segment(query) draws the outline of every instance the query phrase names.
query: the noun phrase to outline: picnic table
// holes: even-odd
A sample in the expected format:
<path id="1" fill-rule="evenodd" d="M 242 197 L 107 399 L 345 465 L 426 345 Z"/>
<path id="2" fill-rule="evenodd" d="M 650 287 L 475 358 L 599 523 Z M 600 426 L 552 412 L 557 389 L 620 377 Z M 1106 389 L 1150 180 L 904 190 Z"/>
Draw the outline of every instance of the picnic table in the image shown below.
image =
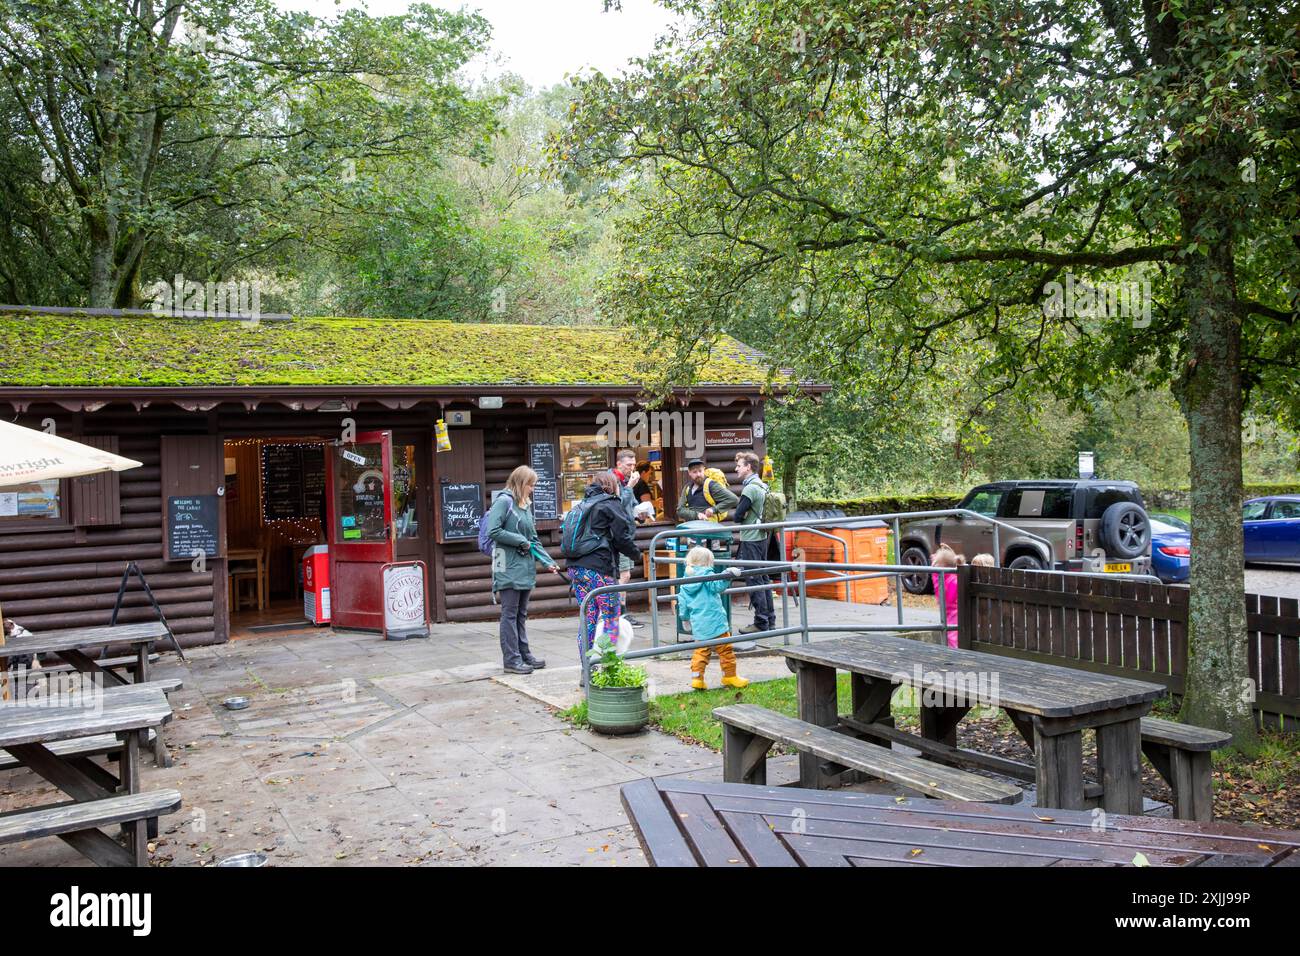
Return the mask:
<path id="1" fill-rule="evenodd" d="M 934 759 L 1020 776 L 1027 769 L 1037 785 L 1037 806 L 1083 810 L 1092 800 L 1111 813 L 1141 814 L 1141 719 L 1167 690 L 1158 684 L 882 635 L 856 636 L 779 649 L 797 673 L 799 718 L 809 723 L 842 729 L 872 739 L 912 746 Z M 982 755 L 956 748 L 956 726 L 973 705 L 1004 709 L 1035 754 L 1033 767 L 995 755 Z M 892 694 L 899 685 L 916 688 L 920 705 L 920 736 L 896 730 L 890 711 Z M 1089 786 L 1083 776 L 1082 730 L 1095 729 L 1099 782 Z M 836 695 L 836 671 L 850 671 L 852 714 L 839 716 Z M 801 753 L 801 781 L 823 781 L 820 762 L 814 754 Z"/>
<path id="2" fill-rule="evenodd" d="M 140 794 L 140 749 L 150 730 L 155 731 L 173 715 L 164 692 L 156 687 L 113 687 L 84 701 L 52 704 L 45 700 L 0 703 L 0 745 L 19 765 L 26 767 L 72 797 L 73 802 L 13 815 L 15 822 L 25 816 L 39 820 L 40 825 L 30 835 L 44 835 L 46 830 L 63 838 L 90 859 L 102 865 L 119 865 L 125 861 L 123 849 L 95 827 L 108 822 L 121 823 L 127 834 L 127 856 L 136 863 L 146 858 L 147 827 L 145 818 L 119 819 L 123 812 L 131 813 L 129 795 Z M 118 772 L 92 761 L 86 748 L 56 746 L 62 741 L 91 740 L 105 734 L 116 735 L 121 744 L 117 758 Z M 68 817 L 84 828 L 58 834 L 59 814 Z M 98 817 L 80 804 L 97 804 L 107 810 Z M 5 833 L 7 839 L 24 835 Z M 148 801 L 139 801 L 146 810 Z"/>
<path id="3" fill-rule="evenodd" d="M 1228 824 L 1211 824 L 1109 813 L 1100 821 L 1089 811 L 1057 810 L 1047 814 L 1030 807 L 944 801 L 852 792 L 701 782 L 663 777 L 638 780 L 621 788 L 622 802 L 649 863 L 654 866 L 1125 866 L 1300 866 L 1300 834 Z"/>
<path id="4" fill-rule="evenodd" d="M 45 631 L 30 636 L 11 639 L 0 647 L 0 668 L 6 659 L 28 655 L 53 654 L 77 671 L 95 675 L 107 686 L 129 683 L 126 679 L 88 654 L 87 650 L 95 649 L 102 650 L 115 645 L 129 645 L 135 653 L 134 682 L 143 683 L 149 680 L 149 658 L 153 643 L 169 636 L 166 625 L 160 621 Z"/>

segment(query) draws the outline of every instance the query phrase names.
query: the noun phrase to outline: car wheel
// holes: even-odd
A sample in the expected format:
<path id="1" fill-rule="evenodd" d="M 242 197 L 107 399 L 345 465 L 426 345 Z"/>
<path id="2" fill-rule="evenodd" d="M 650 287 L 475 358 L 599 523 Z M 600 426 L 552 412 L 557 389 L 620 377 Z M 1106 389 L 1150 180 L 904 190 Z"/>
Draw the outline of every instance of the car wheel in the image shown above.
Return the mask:
<path id="1" fill-rule="evenodd" d="M 1149 552 L 1151 538 L 1151 525 L 1145 510 L 1134 502 L 1116 502 L 1106 509 L 1101 518 L 1100 537 L 1108 556 L 1124 559 L 1133 559 Z"/>
<path id="2" fill-rule="evenodd" d="M 1008 566 L 1010 569 L 1021 570 L 1029 570 L 1036 571 L 1044 569 L 1044 564 L 1041 559 L 1033 555 L 1023 554 L 1013 559 Z"/>
<path id="3" fill-rule="evenodd" d="M 931 593 L 933 586 L 930 573 L 919 573 L 906 575 L 902 577 L 904 588 L 908 593 L 920 595 Z M 912 545 L 904 549 L 902 556 L 903 565 L 920 566 L 929 566 L 930 556 L 922 546 Z"/>

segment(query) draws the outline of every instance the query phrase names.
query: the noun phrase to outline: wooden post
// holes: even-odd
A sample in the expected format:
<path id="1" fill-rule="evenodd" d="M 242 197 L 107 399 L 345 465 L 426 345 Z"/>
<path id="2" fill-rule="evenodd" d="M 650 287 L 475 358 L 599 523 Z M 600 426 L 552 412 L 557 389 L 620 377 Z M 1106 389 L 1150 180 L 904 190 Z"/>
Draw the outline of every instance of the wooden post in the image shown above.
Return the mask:
<path id="1" fill-rule="evenodd" d="M 835 668 L 798 661 L 797 677 L 799 718 L 806 722 L 825 727 L 831 727 L 838 723 L 836 673 Z M 801 752 L 799 756 L 800 776 L 800 786 L 811 789 L 826 789 L 833 785 L 838 775 L 824 774 L 821 770 L 822 758 L 810 753 Z"/>
<path id="2" fill-rule="evenodd" d="M 1131 719 L 1101 726 L 1096 729 L 1097 757 L 1100 781 L 1103 789 L 1102 806 L 1108 812 L 1128 814 L 1142 814 L 1140 750 L 1140 719 Z"/>
<path id="3" fill-rule="evenodd" d="M 1077 730 L 1055 735 L 1045 734 L 1040 720 L 1034 720 L 1035 744 L 1034 748 L 1037 773 L 1037 806 L 1064 809 L 1084 809 L 1084 790 L 1082 774 L 1082 732 Z"/>

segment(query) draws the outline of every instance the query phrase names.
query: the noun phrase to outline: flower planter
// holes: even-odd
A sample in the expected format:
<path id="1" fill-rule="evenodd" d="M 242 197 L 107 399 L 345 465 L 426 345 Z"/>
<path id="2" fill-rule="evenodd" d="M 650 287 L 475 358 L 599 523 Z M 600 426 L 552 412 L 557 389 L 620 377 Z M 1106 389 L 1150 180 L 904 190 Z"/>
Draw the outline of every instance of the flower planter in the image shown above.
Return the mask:
<path id="1" fill-rule="evenodd" d="M 645 687 L 605 687 L 591 686 L 587 688 L 588 720 L 592 730 L 609 735 L 617 735 L 635 733 L 645 728 L 648 723 L 648 695 Z"/>

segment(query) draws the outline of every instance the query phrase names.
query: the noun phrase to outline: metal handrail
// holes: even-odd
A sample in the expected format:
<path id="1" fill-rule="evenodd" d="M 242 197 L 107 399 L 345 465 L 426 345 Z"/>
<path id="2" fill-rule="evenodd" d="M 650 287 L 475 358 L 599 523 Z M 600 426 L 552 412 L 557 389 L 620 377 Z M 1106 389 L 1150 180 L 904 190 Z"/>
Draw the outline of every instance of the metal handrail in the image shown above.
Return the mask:
<path id="1" fill-rule="evenodd" d="M 958 508 L 918 512 L 905 512 L 865 516 L 845 516 L 816 519 L 798 519 L 781 522 L 759 523 L 738 525 L 731 522 L 712 523 L 720 530 L 726 531 L 729 537 L 745 531 L 763 530 L 806 531 L 823 534 L 818 528 L 843 525 L 847 521 L 871 520 L 892 523 L 895 563 L 902 566 L 901 524 L 904 519 L 911 521 L 935 517 L 959 516 L 989 523 L 993 526 L 993 544 L 995 561 L 1001 561 L 1000 532 L 1003 527 L 1044 546 L 1048 563 L 1053 562 L 1053 547 L 1048 539 L 1005 522 L 967 509 Z M 691 538 L 691 531 L 674 526 L 655 533 L 650 541 L 650 583 L 657 581 L 657 563 L 654 559 L 660 540 L 671 536 Z M 909 566 L 912 570 L 894 573 L 897 621 L 900 627 L 904 623 L 903 577 L 924 571 L 918 566 Z M 780 590 L 783 628 L 789 626 L 789 591 L 785 573 L 781 572 L 781 587 L 772 590 Z M 652 646 L 659 646 L 659 631 L 657 614 L 651 614 Z M 776 535 L 781 561 L 789 558 L 785 551 L 785 534 Z M 653 588 L 649 606 L 656 610 L 660 602 Z M 703 535 L 706 529 L 699 529 L 698 534 Z M 844 551 L 847 559 L 847 542 Z"/>

